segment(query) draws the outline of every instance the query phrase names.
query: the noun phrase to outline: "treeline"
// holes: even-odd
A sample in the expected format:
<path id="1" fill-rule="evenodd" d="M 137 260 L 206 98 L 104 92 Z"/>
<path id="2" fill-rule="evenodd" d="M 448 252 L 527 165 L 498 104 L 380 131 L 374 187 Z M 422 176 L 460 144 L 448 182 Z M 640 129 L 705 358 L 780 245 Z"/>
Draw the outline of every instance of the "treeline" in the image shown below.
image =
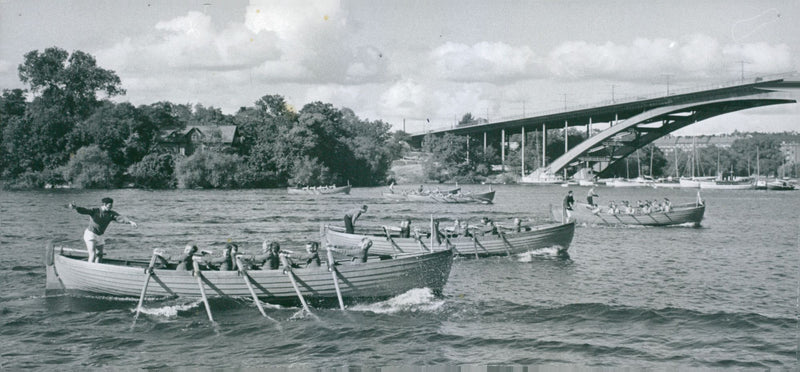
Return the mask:
<path id="1" fill-rule="evenodd" d="M 99 67 L 92 56 L 78 50 L 70 54 L 58 47 L 28 52 L 18 69 L 20 79 L 29 89 L 4 89 L 0 98 L 0 180 L 6 188 L 32 188 L 65 184 L 87 188 L 110 188 L 133 184 L 138 187 L 155 188 L 195 187 L 218 188 L 280 187 L 290 185 L 344 184 L 348 182 L 356 186 L 384 185 L 391 176 L 389 170 L 392 160 L 401 156 L 403 133 L 390 133 L 391 126 L 381 121 L 361 120 L 349 108 L 338 109 L 327 103 L 312 102 L 295 112 L 280 95 L 266 95 L 232 115 L 226 115 L 218 108 L 161 102 L 136 107 L 129 103 L 114 103 L 107 99 L 125 93 L 118 76 L 112 71 Z M 193 126 L 217 126 L 236 125 L 242 141 L 227 149 L 206 148 L 187 157 L 171 152 L 159 144 L 162 132 Z"/>

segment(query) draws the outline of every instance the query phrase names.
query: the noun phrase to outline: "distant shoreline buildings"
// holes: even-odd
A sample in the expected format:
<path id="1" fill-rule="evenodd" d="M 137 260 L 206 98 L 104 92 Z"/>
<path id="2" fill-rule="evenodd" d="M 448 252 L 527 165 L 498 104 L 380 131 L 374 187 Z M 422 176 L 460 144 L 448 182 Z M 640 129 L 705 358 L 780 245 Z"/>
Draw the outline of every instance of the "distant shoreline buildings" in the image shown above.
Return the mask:
<path id="1" fill-rule="evenodd" d="M 752 137 L 752 134 L 737 134 L 710 135 L 688 136 L 676 136 L 668 135 L 660 138 L 652 143 L 666 155 L 671 155 L 677 149 L 682 152 L 690 151 L 694 148 L 698 149 L 709 147 L 730 148 L 733 143 L 737 140 Z M 787 164 L 796 164 L 800 163 L 800 134 L 786 134 L 786 139 L 781 140 L 780 145 L 780 149 Z"/>

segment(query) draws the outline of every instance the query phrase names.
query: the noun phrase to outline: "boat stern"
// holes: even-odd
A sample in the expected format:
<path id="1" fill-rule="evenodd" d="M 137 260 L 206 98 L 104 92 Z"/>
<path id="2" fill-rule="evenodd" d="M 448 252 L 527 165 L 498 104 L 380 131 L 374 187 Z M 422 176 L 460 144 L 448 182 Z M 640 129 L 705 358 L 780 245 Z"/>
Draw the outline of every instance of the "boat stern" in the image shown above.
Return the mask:
<path id="1" fill-rule="evenodd" d="M 55 253 L 55 248 L 52 241 L 48 241 L 44 258 L 46 273 L 46 280 L 45 295 L 48 296 L 52 295 L 63 294 L 66 289 L 60 279 L 56 270 L 54 257 Z"/>

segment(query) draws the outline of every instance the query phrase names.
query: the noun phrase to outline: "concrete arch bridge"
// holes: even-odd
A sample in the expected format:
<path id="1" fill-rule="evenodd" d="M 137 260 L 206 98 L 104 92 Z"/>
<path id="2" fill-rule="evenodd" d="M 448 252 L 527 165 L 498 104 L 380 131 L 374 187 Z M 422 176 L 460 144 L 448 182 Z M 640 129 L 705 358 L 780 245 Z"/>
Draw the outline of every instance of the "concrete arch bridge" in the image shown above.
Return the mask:
<path id="1" fill-rule="evenodd" d="M 524 170 L 525 133 L 532 131 L 541 132 L 542 143 L 546 143 L 547 130 L 564 129 L 565 141 L 565 153 L 548 164 L 543 163 L 546 155 L 543 145 L 542 165 L 531 174 L 522 174 L 522 182 L 531 183 L 561 182 L 570 174 L 580 179 L 589 174 L 598 174 L 639 149 L 672 132 L 715 116 L 752 108 L 781 104 L 796 103 L 796 94 L 800 88 L 800 81 L 785 80 L 792 75 L 785 74 L 780 76 L 764 77 L 724 84 L 656 97 L 641 97 L 624 102 L 616 101 L 604 105 L 575 107 L 559 112 L 547 113 L 536 116 L 434 131 L 412 135 L 412 144 L 419 146 L 426 135 L 442 135 L 449 132 L 456 135 L 483 136 L 483 146 L 495 141 L 500 142 L 501 156 L 504 162 L 507 137 L 511 134 L 521 132 L 523 165 Z M 580 143 L 570 145 L 567 141 L 565 129 L 576 126 L 586 126 L 588 138 Z M 592 124 L 609 123 L 609 128 L 592 135 Z"/>

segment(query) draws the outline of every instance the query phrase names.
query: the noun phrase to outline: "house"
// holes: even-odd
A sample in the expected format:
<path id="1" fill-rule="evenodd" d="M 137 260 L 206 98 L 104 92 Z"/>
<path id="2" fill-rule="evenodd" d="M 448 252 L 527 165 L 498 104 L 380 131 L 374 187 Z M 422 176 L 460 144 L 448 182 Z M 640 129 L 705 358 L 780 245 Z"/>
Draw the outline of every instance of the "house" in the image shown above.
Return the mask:
<path id="1" fill-rule="evenodd" d="M 238 127 L 233 125 L 226 126 L 188 126 L 184 129 L 170 130 L 162 133 L 160 139 L 160 146 L 174 153 L 189 156 L 199 149 L 211 149 L 219 151 L 224 151 L 232 148 L 240 143 L 241 139 L 238 132 Z"/>
<path id="2" fill-rule="evenodd" d="M 666 155 L 672 154 L 676 148 L 682 152 L 692 151 L 695 148 L 717 147 L 727 149 L 738 139 L 744 138 L 737 135 L 717 135 L 708 136 L 704 135 L 691 137 L 693 136 L 678 137 L 667 135 L 656 140 L 652 143 Z"/>

